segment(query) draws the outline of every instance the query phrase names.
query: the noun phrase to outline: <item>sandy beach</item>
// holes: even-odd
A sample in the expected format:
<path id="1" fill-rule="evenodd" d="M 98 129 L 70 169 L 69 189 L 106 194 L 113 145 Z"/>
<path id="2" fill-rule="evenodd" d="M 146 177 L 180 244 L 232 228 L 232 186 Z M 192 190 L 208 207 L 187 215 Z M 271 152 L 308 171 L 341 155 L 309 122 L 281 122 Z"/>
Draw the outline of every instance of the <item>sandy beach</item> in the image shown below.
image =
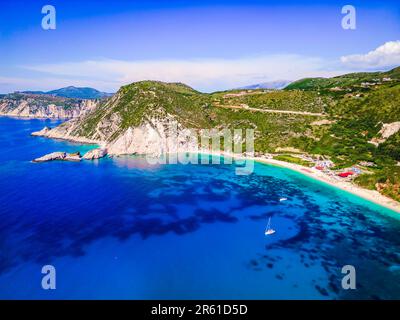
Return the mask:
<path id="1" fill-rule="evenodd" d="M 344 181 L 339 181 L 316 169 L 312 168 L 307 168 L 302 166 L 281 161 L 272 159 L 254 158 L 255 161 L 284 167 L 293 170 L 310 177 L 326 183 L 330 185 L 341 189 L 354 194 L 365 199 L 390 209 L 400 214 L 400 203 L 381 194 L 378 191 L 365 189 L 358 186 L 352 183 Z"/>
<path id="2" fill-rule="evenodd" d="M 300 165 L 272 159 L 257 157 L 249 157 L 223 152 L 198 152 L 200 153 L 232 157 L 236 159 L 245 159 L 276 166 L 287 168 L 312 178 L 328 184 L 332 186 L 346 191 L 372 202 L 385 207 L 398 213 L 400 213 L 400 203 L 381 194 L 375 190 L 370 190 L 362 188 L 350 182 L 344 181 L 340 181 L 338 176 L 332 177 L 314 168 L 305 167 Z"/>

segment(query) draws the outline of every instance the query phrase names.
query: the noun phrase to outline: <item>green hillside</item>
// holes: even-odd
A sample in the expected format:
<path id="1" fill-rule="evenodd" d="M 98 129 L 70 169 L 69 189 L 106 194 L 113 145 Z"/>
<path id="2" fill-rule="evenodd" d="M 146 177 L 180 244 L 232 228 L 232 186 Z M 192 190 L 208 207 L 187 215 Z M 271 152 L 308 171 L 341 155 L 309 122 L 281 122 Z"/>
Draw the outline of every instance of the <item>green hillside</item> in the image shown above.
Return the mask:
<path id="1" fill-rule="evenodd" d="M 327 111 L 331 120 L 335 122 L 316 133 L 314 137 L 300 137 L 292 139 L 290 143 L 295 147 L 312 154 L 321 154 L 330 156 L 338 167 L 349 167 L 363 161 L 369 161 L 375 163 L 375 167 L 368 169 L 369 173 L 359 176 L 355 181 L 362 186 L 371 189 L 377 189 L 382 193 L 400 201 L 400 167 L 398 163 L 400 159 L 400 133 L 398 132 L 390 137 L 384 142 L 376 146 L 369 142 L 376 137 L 384 124 L 400 121 L 400 67 L 390 71 L 381 73 L 356 73 L 328 79 L 304 79 L 290 85 L 285 89 L 289 91 L 302 89 L 308 92 L 318 92 L 322 95 L 331 97 L 333 102 Z M 333 91 L 328 89 L 338 86 L 345 90 Z M 370 82 L 362 87 L 362 82 Z"/>
<path id="2" fill-rule="evenodd" d="M 85 117 L 76 131 L 75 134 L 80 136 L 89 137 L 93 136 L 101 123 L 112 125 L 118 128 L 108 135 L 108 140 L 111 141 L 127 128 L 140 126 L 145 119 L 154 118 L 161 118 L 165 117 L 169 114 L 175 116 L 181 124 L 188 128 L 208 128 L 211 124 L 207 107 L 209 107 L 207 96 L 183 84 L 177 83 L 166 83 L 154 81 L 142 81 L 121 87 L 119 91 L 109 100 L 100 105 L 95 111 Z"/>
<path id="3" fill-rule="evenodd" d="M 399 67 L 386 72 L 356 73 L 352 73 L 330 78 L 309 78 L 301 79 L 297 81 L 293 82 L 286 87 L 285 86 L 285 90 L 291 90 L 295 89 L 302 90 L 325 90 L 334 88 L 338 87 L 348 89 L 360 89 L 361 84 L 366 82 L 373 83 L 383 83 L 383 78 L 390 78 L 396 81 L 400 81 L 400 67 Z"/>
<path id="4" fill-rule="evenodd" d="M 315 113 L 323 112 L 327 109 L 327 105 L 331 102 L 329 97 L 320 96 L 317 92 L 294 90 L 287 91 L 279 90 L 247 90 L 245 91 L 230 91 L 219 93 L 215 93 L 211 95 L 214 105 L 220 106 L 229 105 L 234 106 L 245 105 L 251 108 L 255 108 L 279 110 L 289 110 L 298 111 L 317 112 Z"/>

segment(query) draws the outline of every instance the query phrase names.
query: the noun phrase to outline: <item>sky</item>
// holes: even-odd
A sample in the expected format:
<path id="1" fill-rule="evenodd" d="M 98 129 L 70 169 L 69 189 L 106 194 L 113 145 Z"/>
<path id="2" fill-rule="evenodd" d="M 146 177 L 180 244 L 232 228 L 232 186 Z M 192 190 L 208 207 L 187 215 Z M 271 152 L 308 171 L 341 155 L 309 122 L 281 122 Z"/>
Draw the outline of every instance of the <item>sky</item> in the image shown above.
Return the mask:
<path id="1" fill-rule="evenodd" d="M 189 1 L 165 0 L 139 1 L 116 0 L 112 1 L 100 0 L 79 1 L 75 0 L 0 0 L 0 93 L 27 90 L 50 90 L 67 86 L 87 86 L 108 92 L 115 92 L 122 85 L 141 80 L 156 80 L 185 83 L 201 91 L 207 92 L 278 80 L 295 80 L 306 77 L 333 76 L 349 72 L 384 70 L 400 65 L 400 1 L 309 1 L 239 0 Z M 48 30 L 42 28 L 42 8 L 46 5 L 52 5 L 55 9 L 56 28 Z M 341 20 L 347 15 L 341 11 L 344 5 L 352 5 L 355 9 L 355 29 L 343 29 Z"/>

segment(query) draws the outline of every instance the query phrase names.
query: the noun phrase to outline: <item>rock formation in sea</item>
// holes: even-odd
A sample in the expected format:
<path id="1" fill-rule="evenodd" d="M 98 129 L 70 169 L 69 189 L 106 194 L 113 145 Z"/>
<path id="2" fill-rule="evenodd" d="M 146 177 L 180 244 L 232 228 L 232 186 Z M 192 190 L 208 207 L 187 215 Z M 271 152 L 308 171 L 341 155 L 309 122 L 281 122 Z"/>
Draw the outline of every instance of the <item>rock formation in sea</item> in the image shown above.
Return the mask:
<path id="1" fill-rule="evenodd" d="M 88 151 L 82 158 L 82 159 L 89 160 L 94 160 L 102 158 L 106 156 L 107 154 L 107 149 L 103 148 L 98 148 Z"/>
<path id="2" fill-rule="evenodd" d="M 47 127 L 45 127 L 39 131 L 36 132 L 32 132 L 31 135 L 34 136 L 45 136 L 51 129 L 52 128 L 45 126 Z"/>
<path id="3" fill-rule="evenodd" d="M 67 161 L 81 161 L 81 157 L 79 152 L 74 153 L 58 152 L 54 152 L 49 154 L 48 154 L 38 158 L 34 159 L 33 162 L 45 162 L 58 160 Z"/>

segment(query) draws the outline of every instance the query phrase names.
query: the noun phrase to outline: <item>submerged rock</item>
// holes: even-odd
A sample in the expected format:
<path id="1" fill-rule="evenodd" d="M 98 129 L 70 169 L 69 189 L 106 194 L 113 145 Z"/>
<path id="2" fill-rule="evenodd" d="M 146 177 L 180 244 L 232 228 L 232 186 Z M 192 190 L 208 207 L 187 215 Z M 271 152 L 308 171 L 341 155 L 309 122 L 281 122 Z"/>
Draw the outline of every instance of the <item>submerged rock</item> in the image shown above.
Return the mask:
<path id="1" fill-rule="evenodd" d="M 67 161 L 79 161 L 81 160 L 81 156 L 79 152 L 69 154 L 65 152 L 55 152 L 48 154 L 38 158 L 34 159 L 33 162 L 45 162 L 58 160 Z"/>
<path id="2" fill-rule="evenodd" d="M 103 148 L 98 148 L 91 150 L 86 153 L 83 157 L 83 159 L 88 160 L 93 160 L 97 159 L 102 158 L 107 155 L 107 150 Z"/>

